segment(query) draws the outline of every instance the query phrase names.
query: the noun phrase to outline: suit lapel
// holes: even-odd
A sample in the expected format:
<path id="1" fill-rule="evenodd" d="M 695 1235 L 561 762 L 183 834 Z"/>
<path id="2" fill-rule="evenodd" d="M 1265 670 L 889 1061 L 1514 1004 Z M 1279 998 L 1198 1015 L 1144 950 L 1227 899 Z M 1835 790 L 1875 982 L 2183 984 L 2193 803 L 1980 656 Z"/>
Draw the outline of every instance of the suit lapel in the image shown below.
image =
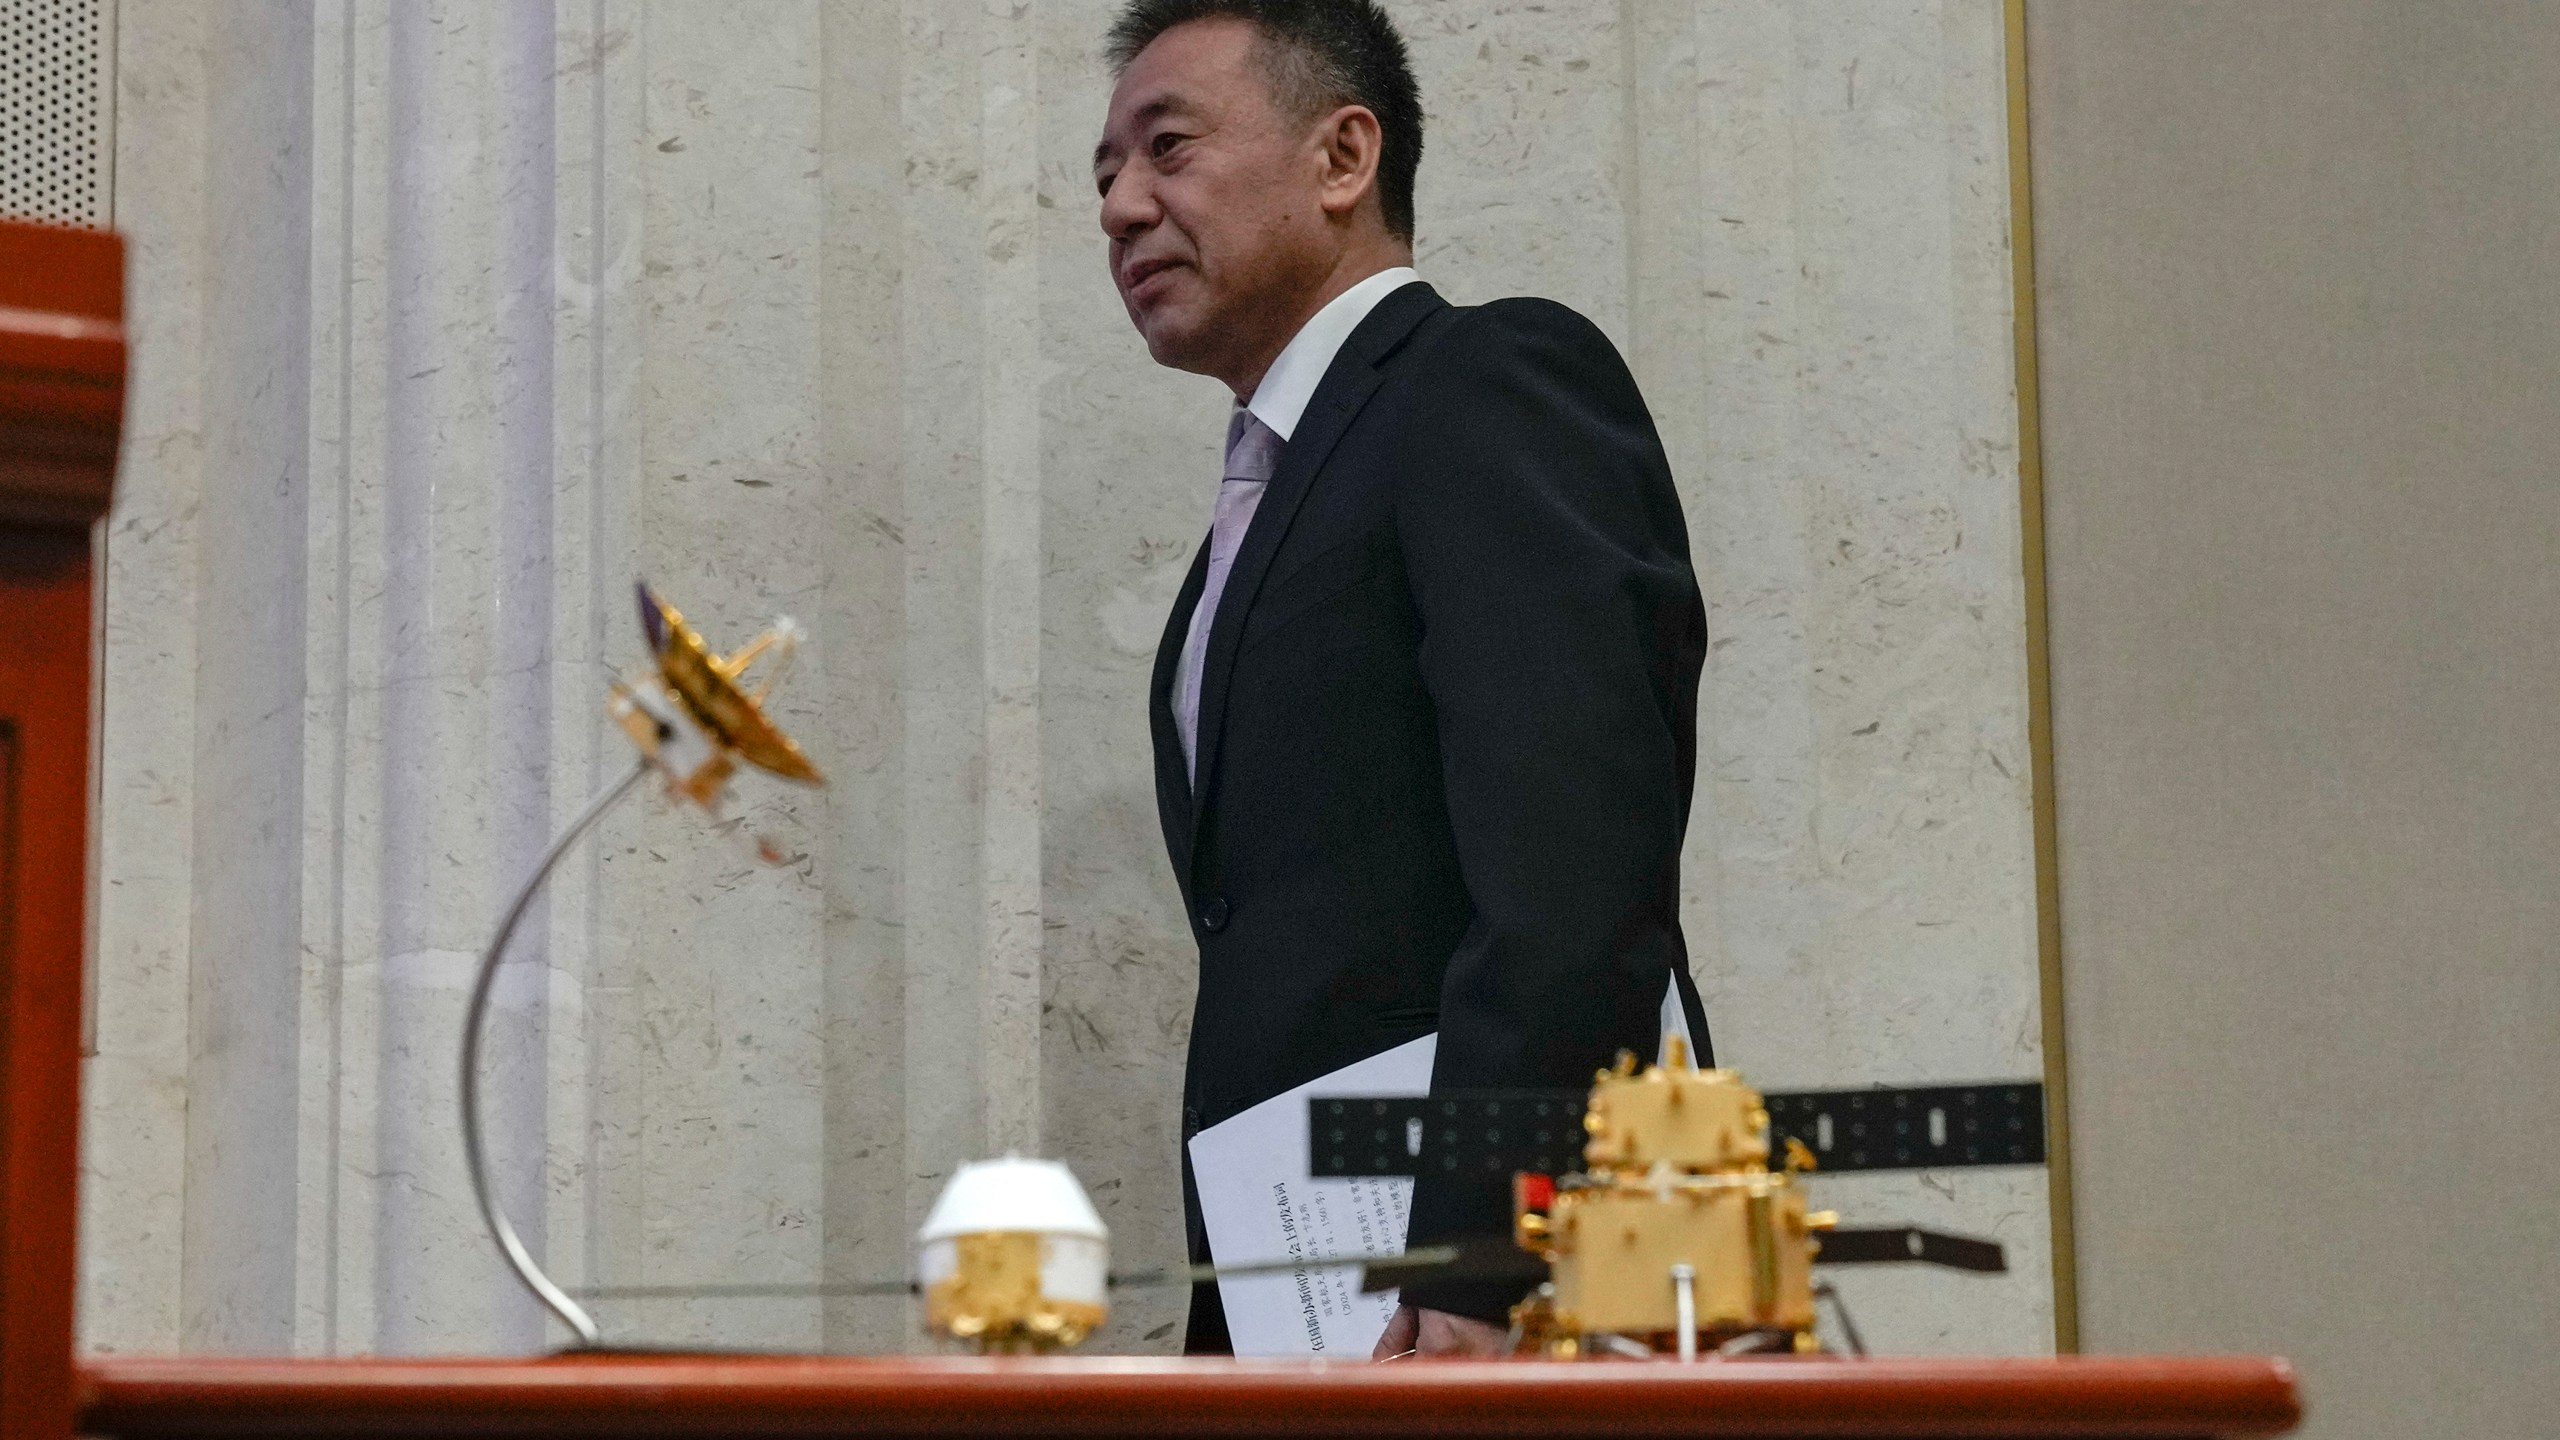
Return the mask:
<path id="1" fill-rule="evenodd" d="M 1149 706 L 1160 820 L 1175 870 L 1188 899 L 1193 810 L 1190 778 L 1185 772 L 1177 723 L 1172 708 L 1172 691 L 1192 615 L 1204 588 L 1210 545 L 1205 534 L 1173 606 L 1158 650 L 1150 685 Z"/>
<path id="2" fill-rule="evenodd" d="M 1426 283 L 1413 282 L 1384 297 L 1345 341 L 1290 437 L 1240 547 L 1211 626 L 1203 673 L 1197 735 L 1196 791 L 1190 806 L 1190 830 L 1179 861 L 1188 894 L 1191 856 L 1196 852 L 1198 829 L 1214 797 L 1228 690 L 1246 617 L 1295 514 L 1334 447 L 1384 378 L 1378 366 L 1430 313 L 1447 305 Z"/>

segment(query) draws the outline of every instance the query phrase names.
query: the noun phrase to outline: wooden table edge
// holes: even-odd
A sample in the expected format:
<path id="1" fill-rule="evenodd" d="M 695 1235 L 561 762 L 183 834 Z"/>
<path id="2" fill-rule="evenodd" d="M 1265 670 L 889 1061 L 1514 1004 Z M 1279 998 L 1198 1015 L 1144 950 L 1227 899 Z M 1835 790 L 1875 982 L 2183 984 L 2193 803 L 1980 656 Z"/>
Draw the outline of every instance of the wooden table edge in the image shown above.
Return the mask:
<path id="1" fill-rule="evenodd" d="M 1434 1361 L 1393 1366 L 1094 1357 L 1017 1359 L 592 1354 L 525 1359 L 313 1359 L 226 1357 L 92 1357 L 78 1381 L 84 1432 L 110 1436 L 444 1434 L 1238 1435 L 1441 1436 L 1983 1436 L 2246 1437 L 2281 1434 L 2299 1422 L 2300 1404 L 2291 1366 L 2268 1358 L 1776 1359 L 1699 1366 Z"/>

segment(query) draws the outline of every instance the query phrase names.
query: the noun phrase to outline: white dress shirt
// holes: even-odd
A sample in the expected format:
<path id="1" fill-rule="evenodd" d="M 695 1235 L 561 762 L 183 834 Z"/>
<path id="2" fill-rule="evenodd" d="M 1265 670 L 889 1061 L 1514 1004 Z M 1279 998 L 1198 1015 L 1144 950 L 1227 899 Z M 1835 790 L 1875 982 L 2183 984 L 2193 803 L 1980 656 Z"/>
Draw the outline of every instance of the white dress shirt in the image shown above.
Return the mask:
<path id="1" fill-rule="evenodd" d="M 1373 309 L 1391 292 L 1421 278 L 1413 267 L 1392 267 L 1357 282 L 1310 318 L 1272 364 L 1246 406 L 1284 441 L 1290 439 L 1314 392 L 1344 342 Z"/>
<path id="2" fill-rule="evenodd" d="M 1385 269 L 1354 284 L 1311 317 L 1270 366 L 1246 408 L 1285 443 L 1292 436 L 1310 400 L 1347 338 L 1385 296 L 1420 277 L 1411 266 Z M 1196 784 L 1198 710 L 1207 639 L 1223 594 L 1224 569 L 1215 567 L 1191 617 L 1171 697 L 1186 764 Z M 1213 519 L 1213 547 L 1222 535 L 1229 547 L 1240 546 L 1265 486 L 1255 483 L 1241 486 L 1227 485 Z"/>

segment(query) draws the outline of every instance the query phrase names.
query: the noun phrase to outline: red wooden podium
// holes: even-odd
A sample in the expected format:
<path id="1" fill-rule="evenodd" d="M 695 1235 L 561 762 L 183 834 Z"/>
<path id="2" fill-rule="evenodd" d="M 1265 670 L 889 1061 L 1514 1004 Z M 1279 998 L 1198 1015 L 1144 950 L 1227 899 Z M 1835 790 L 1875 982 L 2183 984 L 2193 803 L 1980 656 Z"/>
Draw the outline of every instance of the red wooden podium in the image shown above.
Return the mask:
<path id="1" fill-rule="evenodd" d="M 92 614 L 91 525 L 107 511 L 121 425 L 124 373 L 122 244 L 110 234 L 0 223 L 0 1436 L 51 1439 L 69 1430 L 88 800 Z"/>
<path id="2" fill-rule="evenodd" d="M 1761 1437 L 2098 1437 L 2197 1440 L 2280 1434 L 2299 1420 L 2294 1380 L 2283 1362 L 2262 1359 L 1854 1360 L 1791 1358 L 1708 1363 L 1410 1362 L 1377 1366 L 1097 1358 L 1049 1360 L 643 1357 L 415 1361 L 117 1357 L 73 1364 L 72 1316 L 91 643 L 90 527 L 107 509 L 123 400 L 122 248 L 112 235 L 0 223 L 0 790 L 0 1438 L 64 1440 L 75 1432 L 131 1440 L 208 1437 L 551 1436 L 1176 1437 Z"/>

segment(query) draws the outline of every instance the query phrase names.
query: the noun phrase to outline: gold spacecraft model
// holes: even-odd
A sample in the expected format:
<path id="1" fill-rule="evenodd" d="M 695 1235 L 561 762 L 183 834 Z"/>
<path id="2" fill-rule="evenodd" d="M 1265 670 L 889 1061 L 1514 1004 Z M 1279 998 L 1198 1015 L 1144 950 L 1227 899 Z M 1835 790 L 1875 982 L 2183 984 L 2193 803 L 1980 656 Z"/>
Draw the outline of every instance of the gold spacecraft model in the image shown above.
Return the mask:
<path id="1" fill-rule="evenodd" d="M 464 1018 L 459 1095 L 465 1156 L 472 1187 L 490 1236 L 524 1286 L 588 1348 L 602 1343 L 594 1319 L 541 1269 L 498 1204 L 491 1186 L 479 1094 L 480 1052 L 494 980 L 509 940 L 547 878 L 570 848 L 654 768 L 665 777 L 670 792 L 712 811 L 741 761 L 784 778 L 819 786 L 824 778 L 762 709 L 796 652 L 797 629 L 786 617 L 735 654 L 724 658 L 712 651 L 678 612 L 640 584 L 636 590 L 642 627 L 655 661 L 657 673 L 613 686 L 607 709 L 639 748 L 641 757 L 623 776 L 596 794 L 560 833 L 511 901 L 481 959 Z M 747 667 L 768 654 L 773 657 L 752 693 L 740 683 Z M 759 842 L 766 859 L 778 858 L 770 842 Z"/>
<path id="2" fill-rule="evenodd" d="M 1426 1096 L 1324 1097 L 1310 1101 L 1310 1171 L 1315 1177 L 1512 1176 L 1513 1228 L 1504 1244 L 1466 1244 L 1440 1275 L 1537 1285 L 1512 1316 L 1518 1349 L 1559 1359 L 1815 1350 L 1816 1301 L 1830 1299 L 1847 1349 L 1864 1347 L 1838 1294 L 1816 1280 L 1816 1264 L 1917 1263 L 1990 1274 L 2007 1268 L 1999 1243 L 1911 1228 L 1841 1228 L 1833 1214 L 1810 1209 L 1797 1179 L 1818 1165 L 1852 1172 L 2040 1163 L 2043 1159 L 2043 1087 L 2031 1080 L 1902 1089 L 1871 1088 L 1762 1094 L 1733 1070 L 1694 1068 L 1680 1036 L 1665 1037 L 1662 1064 L 1640 1069 L 1631 1053 L 1596 1075 L 1590 1091 L 1475 1091 Z M 1386 1289 L 1400 1277 L 1369 1274 L 1362 1289 Z"/>
<path id="3" fill-rule="evenodd" d="M 1632 1054 L 1597 1076 L 1582 1122 L 1588 1136 L 1584 1172 L 1555 1179 L 1526 1173 L 1515 1176 L 1515 1239 L 1550 1266 L 1550 1281 L 1514 1312 L 1523 1345 L 1563 1358 L 1579 1354 L 1590 1336 L 1609 1335 L 1641 1347 L 1692 1356 L 1701 1341 L 1716 1348 L 1757 1339 L 1782 1340 L 1794 1349 L 1812 1349 L 1815 1320 L 1812 1268 L 1821 1232 L 1837 1226 L 1835 1214 L 1811 1211 L 1792 1177 L 1813 1164 L 1810 1152 L 1793 1139 L 1785 1169 L 1770 1170 L 1769 1119 L 1762 1097 L 1732 1070 L 1692 1068 L 1677 1036 L 1666 1043 L 1666 1063 L 1637 1072 Z"/>
<path id="4" fill-rule="evenodd" d="M 786 616 L 729 658 L 714 653 L 678 612 L 643 585 L 636 587 L 642 626 L 658 667 L 655 677 L 615 685 L 607 708 L 644 755 L 666 775 L 671 791 L 709 809 L 741 760 L 785 779 L 823 785 L 823 776 L 764 713 L 763 704 L 788 670 L 797 650 L 798 630 Z M 752 694 L 741 683 L 748 667 L 769 653 L 773 657 Z"/>

